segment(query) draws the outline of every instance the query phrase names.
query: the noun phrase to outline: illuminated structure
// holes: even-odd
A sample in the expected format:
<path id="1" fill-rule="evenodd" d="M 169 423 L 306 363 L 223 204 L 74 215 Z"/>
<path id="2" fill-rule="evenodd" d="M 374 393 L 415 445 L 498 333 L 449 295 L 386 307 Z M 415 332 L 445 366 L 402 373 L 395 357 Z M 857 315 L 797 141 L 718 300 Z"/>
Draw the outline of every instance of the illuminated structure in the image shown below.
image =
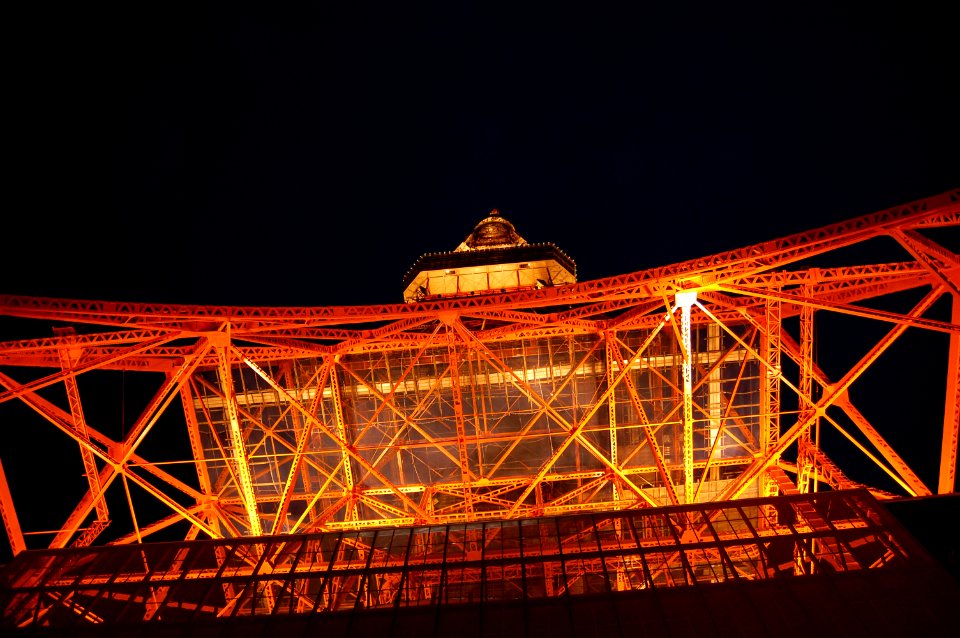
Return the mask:
<path id="1" fill-rule="evenodd" d="M 552 244 L 530 244 L 517 233 L 513 225 L 499 214 L 498 210 L 493 210 L 453 252 L 430 253 L 420 257 L 404 278 L 404 299 L 409 302 L 489 293 L 493 291 L 502 292 L 576 283 L 575 266 L 572 259 Z"/>
<path id="2" fill-rule="evenodd" d="M 404 304 L 311 308 L 205 307 L 1 296 L 0 315 L 35 333 L 0 345 L 0 404 L 29 407 L 29 432 L 56 433 L 80 451 L 42 505 L 54 528 L 20 529 L 28 504 L 15 499 L 18 476 L 0 473 L 0 508 L 15 559 L 7 569 L 4 622 L 25 626 L 129 621 L 161 623 L 248 616 L 336 616 L 341 610 L 414 608 L 507 601 L 636 592 L 697 584 L 864 570 L 907 564 L 917 555 L 878 508 L 878 500 L 954 493 L 960 404 L 960 258 L 950 246 L 960 225 L 960 190 L 802 233 L 663 267 L 578 283 L 573 260 L 552 244 L 529 244 L 494 210 L 454 252 L 423 255 L 404 278 Z M 883 356 L 910 332 L 932 336 L 911 370 L 940 375 L 935 423 L 916 409 L 909 432 L 940 440 L 939 471 L 917 466 L 896 444 L 907 426 L 883 407 L 889 396 L 851 397 L 850 389 L 865 373 L 884 374 Z M 135 377 L 154 384 L 132 424 L 92 415 L 86 391 L 117 395 Z M 846 336 L 834 343 L 818 318 L 835 315 L 855 324 L 862 339 L 883 328 L 860 353 Z M 820 368 L 817 351 L 854 350 L 840 374 Z M 83 488 L 72 503 L 62 482 L 81 475 Z M 854 454 L 829 455 L 845 441 Z"/>

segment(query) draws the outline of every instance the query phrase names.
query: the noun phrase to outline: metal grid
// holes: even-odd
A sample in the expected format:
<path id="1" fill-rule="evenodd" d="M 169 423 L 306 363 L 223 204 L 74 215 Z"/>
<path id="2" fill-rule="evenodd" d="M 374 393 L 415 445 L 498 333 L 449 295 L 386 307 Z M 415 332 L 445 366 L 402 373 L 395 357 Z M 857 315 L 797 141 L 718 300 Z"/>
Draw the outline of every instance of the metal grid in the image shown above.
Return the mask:
<path id="1" fill-rule="evenodd" d="M 954 191 L 790 236 L 669 265 L 568 285 L 420 302 L 343 307 L 220 307 L 0 296 L 0 322 L 15 322 L 18 339 L 0 343 L 0 418 L 11 433 L 0 450 L 0 510 L 12 556 L 28 549 L 145 542 L 500 521 L 547 515 L 629 510 L 865 485 L 879 498 L 952 493 L 955 486 L 960 409 L 960 267 L 955 230 L 960 227 L 960 191 Z M 909 393 L 859 392 L 861 380 L 871 376 L 898 383 L 919 379 Z M 112 382 L 134 379 L 147 397 L 133 406 Z M 885 368 L 886 353 L 895 349 L 915 357 L 906 364 Z M 839 364 L 822 369 L 816 352 L 843 353 Z M 919 439 L 941 443 L 929 457 L 914 454 Z M 840 339 L 826 329 L 834 319 L 851 322 Z"/>
<path id="2" fill-rule="evenodd" d="M 386 609 L 491 603 L 681 587 L 871 569 L 892 569 L 929 560 L 863 489 L 622 512 L 434 526 L 342 531 L 317 534 L 57 550 L 37 550 L 23 553 L 2 572 L 6 587 L 2 602 L 4 626 L 67 626 L 78 623 L 193 622 L 211 618 L 287 614 L 321 614 L 367 609 Z M 774 520 L 766 517 L 771 508 L 778 513 Z"/>

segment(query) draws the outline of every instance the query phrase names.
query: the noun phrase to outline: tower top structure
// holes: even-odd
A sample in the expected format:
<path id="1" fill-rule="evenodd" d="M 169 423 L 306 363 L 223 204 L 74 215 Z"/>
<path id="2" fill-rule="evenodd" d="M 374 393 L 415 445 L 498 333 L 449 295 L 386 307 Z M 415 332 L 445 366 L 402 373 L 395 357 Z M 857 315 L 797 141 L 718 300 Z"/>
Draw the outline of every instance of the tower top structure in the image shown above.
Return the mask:
<path id="1" fill-rule="evenodd" d="M 424 253 L 404 275 L 404 300 L 410 303 L 430 298 L 446 298 L 547 287 L 576 283 L 576 266 L 574 260 L 553 243 L 530 243 L 519 234 L 513 224 L 501 215 L 499 210 L 492 209 L 453 251 Z"/>
<path id="2" fill-rule="evenodd" d="M 513 224 L 501 216 L 497 209 L 492 209 L 487 217 L 478 222 L 474 229 L 454 251 L 459 252 L 474 250 L 481 250 L 500 247 L 512 247 L 526 245 L 527 241 L 517 233 Z"/>

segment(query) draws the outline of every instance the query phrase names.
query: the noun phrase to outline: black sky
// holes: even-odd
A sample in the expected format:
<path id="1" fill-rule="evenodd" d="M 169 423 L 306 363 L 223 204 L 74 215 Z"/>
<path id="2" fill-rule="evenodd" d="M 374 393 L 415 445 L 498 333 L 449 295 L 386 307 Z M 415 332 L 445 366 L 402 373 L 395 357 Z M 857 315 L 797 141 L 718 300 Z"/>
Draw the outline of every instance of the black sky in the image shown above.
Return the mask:
<path id="1" fill-rule="evenodd" d="M 235 305 L 315 305 L 401 302 L 401 276 L 423 252 L 453 249 L 490 208 L 499 208 L 527 240 L 555 242 L 576 260 L 580 280 L 639 270 L 797 232 L 943 192 L 959 185 L 958 56 L 948 16 L 928 3 L 490 3 L 294 3 L 298 8 L 207 3 L 144 3 L 35 7 L 11 28 L 18 46 L 8 82 L 9 183 L 1 292 L 56 297 Z"/>

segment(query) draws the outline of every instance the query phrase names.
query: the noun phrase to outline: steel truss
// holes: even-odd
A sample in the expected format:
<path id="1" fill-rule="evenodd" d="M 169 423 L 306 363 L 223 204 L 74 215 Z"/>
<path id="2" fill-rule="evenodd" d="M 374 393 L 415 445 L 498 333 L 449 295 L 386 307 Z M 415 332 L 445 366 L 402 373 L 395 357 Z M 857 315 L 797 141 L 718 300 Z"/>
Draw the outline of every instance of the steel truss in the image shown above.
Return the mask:
<path id="1" fill-rule="evenodd" d="M 960 227 L 960 189 L 803 233 L 676 264 L 570 285 L 405 304 L 313 307 L 222 307 L 0 296 L 0 317 L 26 336 L 0 343 L 0 414 L 5 428 L 35 438 L 38 465 L 11 464 L 7 445 L 0 450 L 0 507 L 13 554 L 32 549 L 200 537 L 225 538 L 424 525 L 447 525 L 588 512 L 606 512 L 865 486 L 878 498 L 954 492 L 960 407 L 960 260 L 951 233 Z M 894 374 L 883 369 L 884 355 L 909 332 L 936 336 L 935 346 L 896 374 L 920 375 L 938 395 L 936 423 L 918 404 L 909 423 L 884 421 L 884 404 L 914 402 L 909 396 L 852 396 L 850 389 L 866 374 Z M 938 473 L 901 449 L 912 438 L 929 438 L 932 431 L 941 441 Z M 818 326 L 826 316 L 843 317 L 864 337 L 877 333 L 865 352 Z M 822 368 L 817 353 L 853 350 L 852 362 L 839 372 Z M 55 436 L 80 451 L 74 464 L 44 455 Z M 831 456 L 830 435 L 852 447 L 852 455 Z M 48 490 L 28 501 L 21 496 L 30 482 Z M 135 382 L 147 391 L 139 405 L 128 387 Z M 108 395 L 113 412 L 100 407 Z"/>

